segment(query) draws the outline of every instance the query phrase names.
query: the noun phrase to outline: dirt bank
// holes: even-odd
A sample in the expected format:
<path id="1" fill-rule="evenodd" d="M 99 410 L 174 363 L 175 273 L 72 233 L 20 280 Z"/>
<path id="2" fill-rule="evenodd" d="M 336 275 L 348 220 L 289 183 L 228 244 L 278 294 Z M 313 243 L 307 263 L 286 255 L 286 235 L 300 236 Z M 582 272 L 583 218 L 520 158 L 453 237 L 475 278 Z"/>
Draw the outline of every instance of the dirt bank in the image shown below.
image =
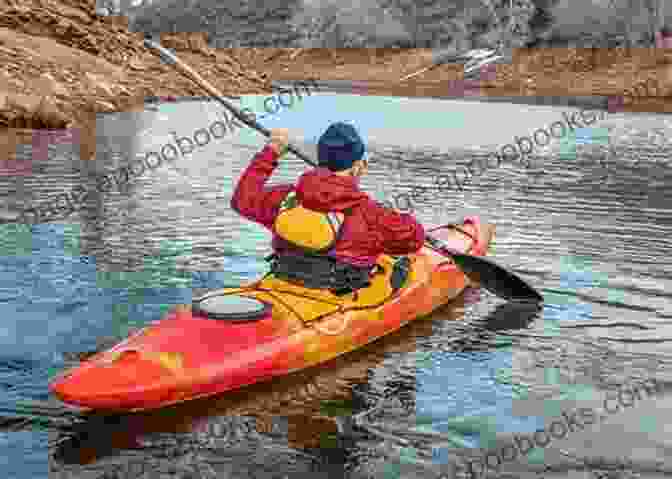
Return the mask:
<path id="1" fill-rule="evenodd" d="M 143 109 L 147 95 L 199 96 L 204 93 L 143 46 L 142 34 L 130 32 L 126 17 L 108 17 L 95 15 L 95 0 L 7 0 L 0 7 L 0 105 L 0 153 L 5 159 L 13 156 L 17 145 L 26 141 L 33 129 L 77 128 L 81 144 L 81 158 L 95 158 L 95 113 Z M 432 51 L 424 49 L 290 49 L 258 48 L 212 49 L 205 34 L 186 33 L 161 36 L 161 43 L 170 48 L 226 95 L 271 93 L 271 80 L 296 80 L 310 78 L 369 81 L 368 93 L 413 96 L 433 95 L 442 91 L 447 81 L 461 78 L 462 70 L 460 65 L 444 65 L 401 84 L 399 78 L 427 64 Z M 671 82 L 670 65 L 664 64 L 661 52 L 648 49 L 631 50 L 547 49 L 515 51 L 512 64 L 498 65 L 496 77 L 483 82 L 484 92 L 490 95 L 598 95 L 623 96 L 628 90 L 648 79 L 656 85 L 645 93 L 640 87 L 636 95 L 625 94 L 625 109 L 645 111 L 670 111 Z"/>
<path id="2" fill-rule="evenodd" d="M 624 111 L 672 112 L 672 55 L 660 49 L 603 49 L 553 48 L 549 49 L 515 49 L 511 63 L 496 65 L 496 75 L 481 81 L 482 94 L 488 96 L 563 96 L 584 97 L 593 95 L 615 97 Z M 403 82 L 398 81 L 404 76 L 430 64 L 431 50 L 418 49 L 408 50 L 362 50 L 344 49 L 328 51 L 321 49 L 277 53 L 277 56 L 267 69 L 273 80 L 286 81 L 314 78 L 325 80 L 355 80 L 368 94 L 412 96 L 449 96 L 449 86 L 463 80 L 463 66 L 455 64 L 441 65 L 423 74 Z"/>
<path id="3" fill-rule="evenodd" d="M 27 130 L 39 128 L 78 128 L 82 134 L 82 158 L 91 159 L 95 154 L 95 113 L 142 109 L 145 97 L 152 95 L 203 95 L 201 91 L 142 45 L 142 34 L 129 32 L 126 17 L 107 17 L 95 15 L 95 0 L 24 0 L 14 2 L 0 4 L 0 130 L 4 131 L 0 145 L 0 154 L 12 156 L 16 144 L 23 141 Z M 255 53 L 210 48 L 204 34 L 186 34 L 162 37 L 162 43 L 175 51 L 225 94 L 270 92 L 270 79 L 254 70 Z"/>

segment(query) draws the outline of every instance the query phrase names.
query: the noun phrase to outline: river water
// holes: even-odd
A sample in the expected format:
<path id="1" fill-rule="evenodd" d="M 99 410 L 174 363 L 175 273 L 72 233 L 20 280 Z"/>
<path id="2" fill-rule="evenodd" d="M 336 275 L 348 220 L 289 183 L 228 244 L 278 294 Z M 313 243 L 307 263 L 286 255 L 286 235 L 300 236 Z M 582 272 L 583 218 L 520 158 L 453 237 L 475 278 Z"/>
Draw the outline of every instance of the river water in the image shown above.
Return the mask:
<path id="1" fill-rule="evenodd" d="M 672 220 L 670 121 L 663 115 L 605 114 L 590 126 L 535 150 L 531 161 L 494 163 L 462 185 L 427 192 L 409 205 L 425 224 L 442 224 L 473 213 L 498 226 L 491 253 L 492 259 L 522 275 L 546 296 L 542 310 L 508 303 L 484 291 L 469 290 L 449 306 L 366 348 L 318 368 L 221 397 L 149 414 L 126 417 L 85 417 L 49 398 L 47 383 L 76 356 L 110 344 L 205 290 L 254 278 L 264 271 L 269 237 L 264 230 L 237 217 L 228 206 L 235 181 L 263 141 L 257 133 L 245 129 L 213 141 L 106 192 L 89 195 L 82 208 L 65 219 L 26 227 L 10 221 L 23 204 L 50 204 L 57 195 L 82 185 L 93 192 L 98 176 L 171 143 L 223 118 L 216 103 L 163 104 L 155 113 L 109 115 L 99 119 L 99 162 L 81 164 L 67 140 L 51 148 L 48 160 L 33 160 L 30 171 L 0 178 L 4 224 L 0 224 L 0 409 L 0 464 L 6 478 L 299 477 L 395 478 L 480 476 L 529 478 L 592 474 L 599 478 L 611 467 L 616 477 L 657 477 L 672 471 L 666 402 L 672 358 L 671 244 Z M 464 166 L 520 136 L 562 120 L 569 108 L 321 94 L 306 97 L 273 115 L 263 113 L 263 97 L 245 97 L 242 102 L 260 114 L 266 127 L 286 126 L 300 145 L 313 154 L 315 140 L 333 120 L 353 121 L 370 142 L 370 172 L 361 186 L 381 201 L 404 197 L 414 185 L 433 185 L 436 175 L 464 177 Z M 486 449 L 529 436 L 579 408 L 591 408 L 605 420 L 565 420 L 564 432 L 517 461 L 483 455 Z M 289 156 L 273 176 L 273 183 L 294 180 L 306 166 Z M 479 450 L 493 469 L 485 475 L 478 459 L 463 459 Z M 643 395 L 637 384 L 656 384 Z"/>

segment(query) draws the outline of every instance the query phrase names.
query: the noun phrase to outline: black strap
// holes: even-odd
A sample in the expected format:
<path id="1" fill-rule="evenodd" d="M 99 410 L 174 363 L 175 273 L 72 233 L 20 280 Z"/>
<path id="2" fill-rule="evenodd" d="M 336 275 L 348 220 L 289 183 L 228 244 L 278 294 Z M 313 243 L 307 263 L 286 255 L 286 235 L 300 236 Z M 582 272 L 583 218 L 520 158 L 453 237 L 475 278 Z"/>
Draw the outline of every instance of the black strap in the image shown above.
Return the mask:
<path id="1" fill-rule="evenodd" d="M 402 288 L 406 282 L 408 278 L 411 268 L 411 263 L 410 259 L 406 255 L 401 257 L 397 258 L 394 264 L 391 276 L 390 277 L 390 284 L 394 292 L 395 292 Z"/>
<path id="2" fill-rule="evenodd" d="M 339 295 L 346 294 L 370 285 L 370 277 L 373 267 L 359 267 L 341 262 L 330 256 L 286 253 L 276 253 L 266 258 L 270 263 L 270 269 L 272 274 L 280 279 L 298 283 L 305 287 L 313 289 L 327 289 Z"/>

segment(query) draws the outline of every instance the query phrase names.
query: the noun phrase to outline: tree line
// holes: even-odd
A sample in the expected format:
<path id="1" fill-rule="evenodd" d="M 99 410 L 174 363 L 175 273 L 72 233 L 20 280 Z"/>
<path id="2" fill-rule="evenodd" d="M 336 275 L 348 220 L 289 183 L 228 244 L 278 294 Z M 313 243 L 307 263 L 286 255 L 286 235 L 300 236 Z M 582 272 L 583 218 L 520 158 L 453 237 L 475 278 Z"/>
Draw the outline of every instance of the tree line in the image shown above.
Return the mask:
<path id="1" fill-rule="evenodd" d="M 268 46 L 310 48 L 385 47 L 407 47 L 432 48 L 453 46 L 460 50 L 504 45 L 511 47 L 540 46 L 628 47 L 653 45 L 655 35 L 664 25 L 664 0 L 504 0 L 423 0 L 267 0 L 260 2 L 245 0 L 161 0 L 98 0 L 101 9 L 126 13 L 134 30 L 155 33 L 189 31 L 207 31 L 216 47 Z"/>

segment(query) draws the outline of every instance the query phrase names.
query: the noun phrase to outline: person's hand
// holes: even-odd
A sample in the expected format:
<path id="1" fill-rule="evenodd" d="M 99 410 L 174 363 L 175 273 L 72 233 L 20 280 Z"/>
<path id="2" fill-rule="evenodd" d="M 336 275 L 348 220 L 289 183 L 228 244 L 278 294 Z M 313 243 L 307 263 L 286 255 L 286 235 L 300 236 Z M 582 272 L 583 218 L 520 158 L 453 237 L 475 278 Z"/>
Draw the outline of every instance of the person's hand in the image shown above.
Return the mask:
<path id="1" fill-rule="evenodd" d="M 277 153 L 282 155 L 287 149 L 289 141 L 288 129 L 282 128 L 271 129 L 271 136 L 269 142 L 269 144 Z"/>

